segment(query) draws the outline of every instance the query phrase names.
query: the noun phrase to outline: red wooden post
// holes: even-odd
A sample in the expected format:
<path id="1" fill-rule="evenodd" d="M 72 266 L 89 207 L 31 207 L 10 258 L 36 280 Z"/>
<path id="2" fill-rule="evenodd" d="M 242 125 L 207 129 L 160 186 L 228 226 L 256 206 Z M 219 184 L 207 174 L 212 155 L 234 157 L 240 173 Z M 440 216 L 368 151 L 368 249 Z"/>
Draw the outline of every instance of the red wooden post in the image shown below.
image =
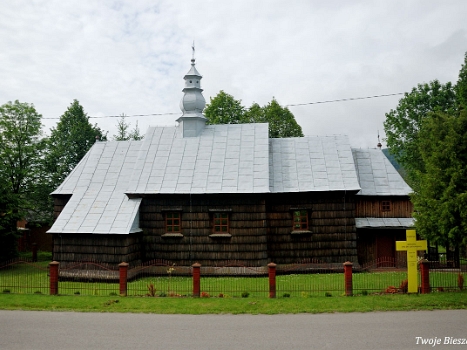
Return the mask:
<path id="1" fill-rule="evenodd" d="M 129 263 L 123 262 L 118 265 L 119 269 L 119 291 L 121 296 L 127 296 L 127 275 Z"/>
<path id="2" fill-rule="evenodd" d="M 420 261 L 421 285 L 421 286 L 420 290 L 421 294 L 425 294 L 430 293 L 429 269 L 429 261 L 425 259 L 424 259 Z"/>
<path id="3" fill-rule="evenodd" d="M 59 270 L 59 262 L 55 261 L 49 263 L 49 270 L 50 290 L 50 295 L 56 295 L 58 294 L 58 290 Z"/>
<path id="4" fill-rule="evenodd" d="M 267 265 L 268 266 L 269 286 L 269 298 L 276 298 L 276 264 L 272 262 Z"/>
<path id="5" fill-rule="evenodd" d="M 350 262 L 348 261 L 344 263 L 344 268 L 345 288 L 345 295 L 348 296 L 353 296 L 353 292 L 352 273 L 352 268 L 353 264 Z"/>
<path id="6" fill-rule="evenodd" d="M 37 243 L 33 243 L 32 246 L 32 260 L 33 262 L 37 262 L 37 252 L 38 248 L 37 247 Z"/>
<path id="7" fill-rule="evenodd" d="M 193 273 L 192 271 L 193 277 L 193 297 L 200 297 L 200 270 L 201 264 L 197 263 L 196 263 L 192 265 L 193 269 Z"/>

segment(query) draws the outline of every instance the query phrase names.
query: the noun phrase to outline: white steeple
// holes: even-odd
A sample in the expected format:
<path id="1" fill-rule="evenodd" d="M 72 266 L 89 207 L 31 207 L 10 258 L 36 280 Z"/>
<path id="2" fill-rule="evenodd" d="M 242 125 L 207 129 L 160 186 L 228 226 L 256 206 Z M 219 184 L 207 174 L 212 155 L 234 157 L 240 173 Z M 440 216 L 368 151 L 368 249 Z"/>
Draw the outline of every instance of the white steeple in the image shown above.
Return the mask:
<path id="1" fill-rule="evenodd" d="M 176 119 L 180 124 L 181 129 L 183 133 L 183 137 L 196 137 L 203 129 L 207 119 L 202 113 L 206 103 L 200 87 L 200 82 L 202 77 L 195 67 L 194 48 L 193 44 L 193 56 L 191 60 L 191 68 L 188 73 L 184 76 L 185 84 L 185 88 L 182 90 L 184 94 L 180 102 L 180 107 L 183 114 L 180 118 Z"/>

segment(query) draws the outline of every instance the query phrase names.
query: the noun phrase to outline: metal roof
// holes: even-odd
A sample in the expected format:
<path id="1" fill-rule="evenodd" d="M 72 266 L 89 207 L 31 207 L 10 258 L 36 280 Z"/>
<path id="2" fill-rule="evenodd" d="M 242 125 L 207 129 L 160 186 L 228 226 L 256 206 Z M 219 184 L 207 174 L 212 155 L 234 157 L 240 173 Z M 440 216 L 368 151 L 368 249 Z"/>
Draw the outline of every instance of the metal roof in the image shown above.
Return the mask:
<path id="1" fill-rule="evenodd" d="M 415 223 L 413 218 L 356 218 L 356 227 L 359 228 L 408 228 L 413 227 Z"/>
<path id="2" fill-rule="evenodd" d="M 69 233 L 123 234 L 139 231 L 138 214 L 141 198 L 134 198 L 139 194 L 281 193 L 321 191 L 360 191 L 359 194 L 372 195 L 388 194 L 393 195 L 407 194 L 411 191 L 380 150 L 351 150 L 347 136 L 335 136 L 269 139 L 267 124 L 206 125 L 198 137 L 182 137 L 181 127 L 150 127 L 142 141 L 127 141 L 97 142 L 53 194 L 72 194 L 71 198 L 49 232 Z"/>
<path id="3" fill-rule="evenodd" d="M 126 193 L 142 194 L 147 193 L 175 194 L 236 193 L 264 193 L 269 192 L 268 151 L 268 124 L 231 124 L 229 125 L 209 125 L 204 128 L 198 137 L 182 137 L 181 132 L 178 127 L 151 127 L 143 140 Z"/>
<path id="4" fill-rule="evenodd" d="M 352 149 L 353 156 L 355 160 L 355 164 L 361 189 L 358 195 L 375 196 L 406 196 L 413 192 L 380 149 Z"/>
<path id="5" fill-rule="evenodd" d="M 360 190 L 357 176 L 350 146 L 347 136 L 336 135 L 334 136 L 320 136 L 296 138 L 278 138 L 269 140 L 269 171 L 271 192 L 300 192 L 317 191 Z"/>
<path id="6" fill-rule="evenodd" d="M 115 141 L 113 142 L 97 142 L 53 194 L 72 194 L 71 198 L 49 231 L 51 233 L 84 233 L 107 234 L 126 234 L 139 231 L 139 218 L 138 211 L 142 198 L 130 199 L 123 193 L 126 189 L 134 167 L 137 154 L 142 143 L 141 141 L 133 141 L 121 142 Z"/>

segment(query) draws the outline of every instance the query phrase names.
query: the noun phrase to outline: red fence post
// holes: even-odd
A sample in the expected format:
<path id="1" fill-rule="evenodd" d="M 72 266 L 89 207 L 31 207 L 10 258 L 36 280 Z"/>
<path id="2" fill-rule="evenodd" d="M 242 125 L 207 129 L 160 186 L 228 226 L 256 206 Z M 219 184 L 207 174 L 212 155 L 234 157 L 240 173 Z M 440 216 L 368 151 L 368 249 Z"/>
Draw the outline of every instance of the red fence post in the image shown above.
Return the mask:
<path id="1" fill-rule="evenodd" d="M 425 294 L 430 293 L 429 269 L 429 261 L 425 259 L 424 259 L 420 261 L 421 282 L 421 286 L 420 290 L 421 294 Z"/>
<path id="2" fill-rule="evenodd" d="M 272 262 L 267 265 L 268 266 L 269 286 L 269 298 L 276 298 L 276 264 Z"/>
<path id="3" fill-rule="evenodd" d="M 127 276 L 129 263 L 123 262 L 118 265 L 119 269 L 119 292 L 121 296 L 127 296 Z"/>
<path id="4" fill-rule="evenodd" d="M 58 293 L 59 267 L 59 262 L 55 261 L 53 261 L 49 263 L 49 270 L 50 290 L 50 295 L 57 295 Z"/>
<path id="5" fill-rule="evenodd" d="M 353 292 L 352 273 L 352 266 L 353 266 L 352 262 L 351 262 L 348 261 L 343 264 L 344 266 L 345 289 L 345 295 L 348 296 L 353 296 Z"/>
<path id="6" fill-rule="evenodd" d="M 33 262 L 37 262 L 37 253 L 38 249 L 37 247 L 37 243 L 33 243 L 32 246 L 32 260 Z"/>
<path id="7" fill-rule="evenodd" d="M 196 263 L 192 265 L 193 269 L 193 273 L 192 271 L 193 277 L 193 297 L 200 297 L 200 270 L 201 264 L 197 263 Z"/>

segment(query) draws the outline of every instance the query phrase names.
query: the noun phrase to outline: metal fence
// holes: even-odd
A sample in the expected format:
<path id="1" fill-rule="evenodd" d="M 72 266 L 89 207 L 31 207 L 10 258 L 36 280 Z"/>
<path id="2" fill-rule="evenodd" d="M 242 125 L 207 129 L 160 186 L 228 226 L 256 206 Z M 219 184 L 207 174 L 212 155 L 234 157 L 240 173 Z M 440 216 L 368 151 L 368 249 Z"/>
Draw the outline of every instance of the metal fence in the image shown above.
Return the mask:
<path id="1" fill-rule="evenodd" d="M 275 279 L 277 297 L 295 297 L 343 295 L 345 291 L 343 264 L 326 264 L 313 261 L 312 262 L 277 266 Z M 200 267 L 200 297 L 268 297 L 270 289 L 267 266 L 261 267 L 247 267 L 235 262 L 227 263 L 219 267 Z M 164 297 L 189 296 L 193 295 L 193 286 L 192 267 L 177 266 L 168 261 L 156 260 L 128 269 L 127 296 L 151 296 Z M 81 262 L 59 269 L 59 280 L 58 284 L 59 294 L 70 295 L 116 295 L 120 294 L 119 283 L 119 267 L 95 262 Z M 33 263 L 23 258 L 0 264 L 0 292 L 7 293 L 49 294 L 49 269 L 48 262 Z M 404 291 L 407 272 L 400 262 L 396 262 L 382 266 L 381 262 L 376 261 L 372 264 L 355 268 L 352 277 L 354 294 L 383 293 L 395 293 Z M 457 268 L 430 269 L 430 279 L 431 291 L 453 291 L 462 289 L 467 278 L 467 264 L 462 264 Z"/>
<path id="2" fill-rule="evenodd" d="M 6 293 L 49 294 L 48 262 L 32 262 L 32 260 L 24 259 L 14 259 L 0 263 L 0 290 L 2 293 Z"/>

